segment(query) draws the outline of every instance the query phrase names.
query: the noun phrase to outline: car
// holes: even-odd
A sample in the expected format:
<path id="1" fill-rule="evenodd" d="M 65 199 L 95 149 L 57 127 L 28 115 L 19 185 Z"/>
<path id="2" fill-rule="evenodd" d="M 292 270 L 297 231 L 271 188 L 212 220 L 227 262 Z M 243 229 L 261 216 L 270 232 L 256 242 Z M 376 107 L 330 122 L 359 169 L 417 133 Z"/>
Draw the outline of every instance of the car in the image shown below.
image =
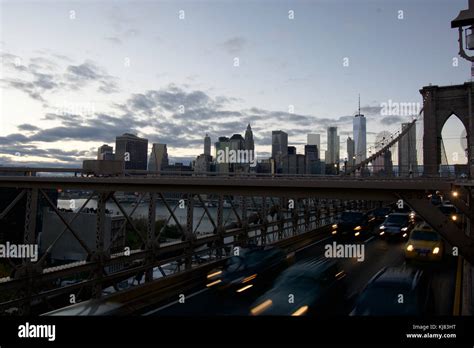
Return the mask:
<path id="1" fill-rule="evenodd" d="M 433 314 L 433 296 L 429 279 L 422 270 L 404 266 L 397 267 L 388 267 L 381 270 L 370 280 L 356 301 L 355 305 L 350 315 L 353 316 L 416 316 Z"/>
<path id="2" fill-rule="evenodd" d="M 405 247 L 405 258 L 409 261 L 413 260 L 434 261 L 439 261 L 442 259 L 444 251 L 444 244 L 441 236 L 428 225 L 425 223 L 416 226 L 412 231 Z"/>
<path id="3" fill-rule="evenodd" d="M 344 211 L 341 215 L 340 221 L 338 223 L 331 225 L 332 235 L 337 239 L 343 239 L 354 238 L 359 239 L 365 235 L 369 235 L 372 230 L 372 226 L 367 215 L 361 212 L 355 211 Z"/>
<path id="4" fill-rule="evenodd" d="M 438 206 L 442 204 L 443 202 L 443 197 L 439 191 L 436 191 L 436 192 L 429 195 L 428 196 L 430 199 L 431 204 Z"/>
<path id="5" fill-rule="evenodd" d="M 214 269 L 207 274 L 207 287 L 216 289 L 222 291 L 228 291 L 235 292 L 239 294 L 251 289 L 259 288 L 265 285 L 283 269 L 287 266 L 288 261 L 285 253 L 281 249 L 271 246 L 259 247 L 241 248 L 238 255 L 234 255 L 227 259 L 223 267 Z"/>
<path id="6" fill-rule="evenodd" d="M 380 207 L 373 210 L 368 214 L 369 216 L 369 221 L 373 221 L 374 224 L 381 224 L 391 212 L 393 210 L 389 207 Z"/>
<path id="7" fill-rule="evenodd" d="M 461 216 L 457 208 L 454 205 L 445 203 L 438 207 L 441 212 L 447 217 L 451 219 L 456 225 L 460 226 L 462 225 L 462 221 Z"/>
<path id="8" fill-rule="evenodd" d="M 413 217 L 409 214 L 405 213 L 391 213 L 379 227 L 379 236 L 384 239 L 391 240 L 406 240 L 410 232 L 413 227 L 414 221 Z"/>
<path id="9" fill-rule="evenodd" d="M 289 316 L 296 316 L 316 314 L 337 314 L 336 310 L 339 308 L 341 315 L 343 312 L 343 307 L 346 294 L 345 273 L 335 260 L 324 259 L 309 261 L 301 261 L 291 266 L 283 272 L 275 281 L 272 288 L 259 297 L 250 307 L 250 315 Z"/>

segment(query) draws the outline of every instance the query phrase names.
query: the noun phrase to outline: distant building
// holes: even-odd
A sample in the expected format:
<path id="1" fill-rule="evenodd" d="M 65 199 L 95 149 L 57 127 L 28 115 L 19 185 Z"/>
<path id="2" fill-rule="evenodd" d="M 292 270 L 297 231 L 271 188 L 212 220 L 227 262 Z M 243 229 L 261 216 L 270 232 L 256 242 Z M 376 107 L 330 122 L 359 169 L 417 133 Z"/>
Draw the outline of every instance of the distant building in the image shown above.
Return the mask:
<path id="1" fill-rule="evenodd" d="M 233 134 L 229 141 L 231 150 L 243 150 L 245 141 L 241 134 Z"/>
<path id="2" fill-rule="evenodd" d="M 116 151 L 115 160 L 125 160 L 125 169 L 142 170 L 147 170 L 148 144 L 148 139 L 140 138 L 132 134 L 127 133 L 116 137 Z"/>
<path id="3" fill-rule="evenodd" d="M 106 144 L 104 144 L 98 148 L 98 152 L 97 159 L 100 160 L 114 160 L 114 158 L 113 147 L 110 146 Z"/>
<path id="4" fill-rule="evenodd" d="M 357 164 L 363 161 L 367 158 L 366 135 L 366 120 L 365 116 L 359 113 L 359 114 L 354 116 L 353 121 L 353 134 L 354 138 L 356 163 Z"/>
<path id="5" fill-rule="evenodd" d="M 297 174 L 305 174 L 305 155 L 301 154 L 297 154 L 296 156 L 297 168 Z"/>
<path id="6" fill-rule="evenodd" d="M 275 167 L 275 173 L 283 173 L 284 164 L 287 160 L 288 150 L 288 134 L 280 130 L 276 131 L 272 131 L 272 158 L 274 159 Z"/>
<path id="7" fill-rule="evenodd" d="M 223 152 L 229 151 L 230 147 L 230 139 L 227 137 L 219 137 L 217 142 L 215 144 L 215 148 L 216 154 L 215 152 L 216 164 L 216 171 L 220 173 L 225 173 L 229 172 L 230 166 L 229 168 L 229 163 L 225 162 L 219 162 L 219 157 L 218 155 L 220 151 L 225 151 Z"/>
<path id="8" fill-rule="evenodd" d="M 272 171 L 274 167 L 273 159 L 269 158 L 270 159 L 264 159 L 260 160 L 257 164 L 257 173 L 260 173 L 269 174 L 274 172 Z"/>
<path id="9" fill-rule="evenodd" d="M 325 159 L 326 165 L 332 165 L 333 168 L 335 164 L 339 165 L 340 155 L 340 150 L 339 137 L 337 134 L 337 127 L 329 127 L 327 131 L 327 146 L 326 157 Z"/>
<path id="10" fill-rule="evenodd" d="M 154 143 L 152 147 L 152 149 L 149 161 L 148 168 L 149 171 L 162 171 L 164 167 L 168 166 L 169 165 L 169 161 L 167 149 L 167 145 L 166 144 L 162 144 Z"/>
<path id="11" fill-rule="evenodd" d="M 399 140 L 398 152 L 398 156 L 399 176 L 409 176 L 410 174 L 417 175 L 418 173 L 417 155 L 416 142 L 416 124 L 414 124 L 408 132 Z M 411 124 L 409 123 L 402 123 L 402 132 Z"/>
<path id="12" fill-rule="evenodd" d="M 393 174 L 393 169 L 392 154 L 390 150 L 387 150 L 380 156 L 375 159 L 372 165 L 373 174 L 379 176 L 392 176 Z"/>
<path id="13" fill-rule="evenodd" d="M 211 168 L 212 156 L 209 156 L 205 154 L 198 155 L 194 163 L 194 172 L 199 173 L 211 172 Z"/>
<path id="14" fill-rule="evenodd" d="M 319 151 L 317 145 L 305 145 L 305 173 L 308 174 L 319 174 L 318 170 L 319 162 Z"/>
<path id="15" fill-rule="evenodd" d="M 284 174 L 297 174 L 297 158 L 296 147 L 294 146 L 288 146 L 287 149 L 287 156 L 285 160 L 284 158 L 284 166 L 282 172 Z"/>
<path id="16" fill-rule="evenodd" d="M 204 139 L 204 155 L 209 156 L 211 156 L 211 139 L 207 133 Z"/>
<path id="17" fill-rule="evenodd" d="M 346 166 L 347 164 L 347 169 L 354 167 L 356 158 L 355 155 L 355 143 L 353 139 L 350 138 L 352 137 L 348 137 L 347 140 L 347 161 Z"/>
<path id="18" fill-rule="evenodd" d="M 188 175 L 192 175 L 193 171 L 193 168 L 191 164 L 186 165 L 182 163 L 178 162 L 177 163 L 168 165 L 163 167 L 163 174 L 166 175 L 166 172 L 174 172 L 169 174 L 173 175 L 175 175 L 174 174 L 187 176 Z"/>
<path id="19" fill-rule="evenodd" d="M 255 147 L 254 143 L 253 134 L 250 124 L 249 123 L 245 132 L 244 145 L 244 149 L 247 150 L 255 151 Z"/>
<path id="20" fill-rule="evenodd" d="M 307 145 L 316 145 L 318 150 L 317 156 L 318 160 L 320 157 L 321 143 L 320 138 L 320 134 L 316 134 L 312 133 L 307 135 Z"/>

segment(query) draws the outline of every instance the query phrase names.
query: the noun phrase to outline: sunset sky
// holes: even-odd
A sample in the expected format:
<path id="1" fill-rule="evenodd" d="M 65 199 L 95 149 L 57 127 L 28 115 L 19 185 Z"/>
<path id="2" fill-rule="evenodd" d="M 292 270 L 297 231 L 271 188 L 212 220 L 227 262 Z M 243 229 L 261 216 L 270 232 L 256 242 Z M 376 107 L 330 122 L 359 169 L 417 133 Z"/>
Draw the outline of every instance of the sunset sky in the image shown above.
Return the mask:
<path id="1" fill-rule="evenodd" d="M 461 84 L 470 79 L 470 64 L 457 56 L 457 31 L 450 28 L 450 21 L 463 9 L 467 8 L 467 0 L 390 0 L 224 1 L 19 1 L 0 0 L 0 165 L 35 165 L 78 166 L 83 159 L 95 157 L 98 146 L 107 143 L 115 147 L 115 136 L 128 131 L 148 138 L 150 147 L 153 142 L 167 143 L 171 161 L 189 160 L 202 152 L 203 138 L 207 132 L 215 143 L 218 137 L 244 132 L 248 122 L 253 127 L 257 153 L 262 156 L 270 154 L 271 130 L 285 130 L 289 135 L 289 145 L 295 145 L 301 153 L 307 133 L 321 133 L 324 151 L 327 126 L 338 126 L 341 137 L 341 157 L 345 156 L 346 136 L 352 136 L 352 117 L 357 111 L 359 92 L 361 96 L 362 111 L 367 117 L 368 145 L 373 145 L 375 136 L 382 131 L 396 132 L 411 115 L 381 115 L 381 103 L 421 103 L 420 89 L 430 83 L 438 85 Z M 462 152 L 459 123 L 450 122 L 443 134 L 449 161 L 453 152 Z"/>

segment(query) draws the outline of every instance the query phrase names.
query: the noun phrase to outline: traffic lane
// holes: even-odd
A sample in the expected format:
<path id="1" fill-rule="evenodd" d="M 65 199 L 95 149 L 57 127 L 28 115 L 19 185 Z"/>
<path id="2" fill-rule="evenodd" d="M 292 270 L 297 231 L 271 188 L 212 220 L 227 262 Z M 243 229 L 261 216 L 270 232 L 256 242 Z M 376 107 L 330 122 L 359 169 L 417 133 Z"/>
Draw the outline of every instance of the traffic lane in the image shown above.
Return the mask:
<path id="1" fill-rule="evenodd" d="M 391 243 L 375 238 L 365 243 L 366 253 L 366 259 L 362 262 L 357 262 L 356 259 L 346 259 L 342 260 L 341 264 L 347 275 L 348 289 L 348 294 L 358 296 L 368 282 L 377 272 L 385 267 L 401 266 L 406 265 L 404 254 L 405 243 Z M 409 267 L 420 269 L 427 273 L 430 280 L 430 287 L 434 301 L 433 315 L 443 315 L 450 316 L 453 312 L 453 307 L 456 273 L 456 263 L 446 257 L 442 262 L 424 263 L 410 263 Z"/>
<path id="2" fill-rule="evenodd" d="M 376 237 L 373 237 L 364 243 L 365 249 L 365 256 L 363 261 L 359 261 L 355 258 L 341 259 L 341 265 L 347 275 L 348 291 L 349 296 L 360 293 L 368 282 L 377 272 L 386 267 L 397 266 L 402 265 L 404 261 L 404 252 L 402 243 L 388 243 Z"/>
<path id="3" fill-rule="evenodd" d="M 176 316 L 210 315 L 208 316 L 221 315 L 248 315 L 250 306 L 258 297 L 271 287 L 272 282 L 269 282 L 266 286 L 259 289 L 249 289 L 248 291 L 238 294 L 232 294 L 228 292 L 218 291 L 212 288 L 203 289 L 187 296 L 181 302 L 177 300 L 171 303 L 146 313 L 145 315 Z M 334 242 L 333 237 L 328 237 L 300 251 L 295 254 L 295 262 L 306 260 L 319 259 L 323 258 L 326 245 Z"/>
<path id="4" fill-rule="evenodd" d="M 215 289 L 205 288 L 184 298 L 184 301 L 177 300 L 171 303 L 144 314 L 144 315 L 165 316 L 203 316 L 248 315 L 249 308 L 255 299 L 263 293 L 266 289 L 258 291 L 249 291 L 248 293 L 232 294 L 228 292 L 223 292 Z"/>

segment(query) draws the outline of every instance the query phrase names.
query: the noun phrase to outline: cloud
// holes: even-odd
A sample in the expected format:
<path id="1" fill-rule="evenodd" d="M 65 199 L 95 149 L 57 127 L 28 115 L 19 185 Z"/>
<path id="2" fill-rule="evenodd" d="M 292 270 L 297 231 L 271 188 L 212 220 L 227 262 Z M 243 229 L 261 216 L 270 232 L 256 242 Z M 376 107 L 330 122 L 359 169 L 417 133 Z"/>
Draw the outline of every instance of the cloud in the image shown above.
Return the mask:
<path id="1" fill-rule="evenodd" d="M 117 37 L 107 37 L 103 39 L 105 39 L 105 40 L 118 45 L 122 44 L 122 40 Z"/>
<path id="2" fill-rule="evenodd" d="M 27 154 L 41 157 L 46 161 L 53 159 L 67 164 L 78 163 L 87 156 L 95 158 L 95 149 L 103 143 L 114 144 L 116 136 L 125 133 L 134 133 L 146 138 L 152 143 L 165 143 L 172 149 L 171 158 L 176 149 L 194 151 L 202 149 L 204 136 L 207 132 L 215 143 L 219 136 L 231 136 L 236 133 L 243 134 L 248 123 L 252 126 L 257 147 L 271 145 L 271 130 L 281 129 L 288 133 L 292 144 L 301 145 L 307 133 L 320 133 L 324 137 L 329 126 L 337 126 L 340 136 L 351 135 L 353 116 L 343 115 L 337 118 L 329 118 L 254 107 L 243 109 L 233 107 L 234 98 L 223 96 L 212 96 L 203 90 L 184 88 L 173 83 L 160 89 L 140 91 L 131 94 L 120 104 L 111 104 L 113 110 L 108 112 L 92 112 L 85 115 L 72 113 L 50 112 L 45 114 L 42 120 L 58 122 L 54 127 L 43 128 L 39 125 L 21 124 L 18 128 L 18 132 L 0 138 L 0 154 L 11 155 L 18 151 Z M 67 68 L 68 80 L 75 80 L 77 84 L 90 83 L 107 77 L 106 73 L 91 61 L 76 65 L 70 64 Z M 79 149 L 71 153 L 53 145 L 65 142 L 86 142 L 89 150 Z M 48 87 L 55 89 L 54 85 L 48 86 L 48 82 L 57 83 L 48 73 L 42 73 L 46 76 L 36 76 L 43 79 L 38 85 L 45 91 Z M 386 125 L 401 122 L 399 116 L 383 118 L 380 122 Z M 187 162 L 191 157 L 184 156 L 182 161 Z M 181 161 L 177 156 L 175 161 Z"/>
<path id="3" fill-rule="evenodd" d="M 368 106 L 370 105 L 361 107 L 361 112 L 362 114 L 370 116 L 371 115 L 380 115 L 380 114 L 382 107 L 380 106 Z"/>
<path id="4" fill-rule="evenodd" d="M 36 131 L 41 129 L 39 127 L 29 124 L 22 124 L 17 127 L 19 130 L 26 131 Z"/>
<path id="5" fill-rule="evenodd" d="M 40 101 L 47 105 L 48 94 L 52 94 L 64 91 L 77 91 L 91 85 L 96 85 L 97 91 L 101 93 L 108 94 L 118 92 L 119 89 L 116 78 L 109 75 L 105 70 L 89 60 L 77 65 L 70 64 L 65 67 L 60 66 L 69 59 L 66 57 L 61 58 L 57 55 L 50 55 L 61 62 L 61 64 L 50 58 L 46 58 L 41 56 L 30 58 L 24 65 L 21 58 L 9 53 L 4 53 L 1 57 L 10 76 L 0 79 L 0 82 L 10 88 L 19 90 L 29 95 L 32 99 Z"/>
<path id="6" fill-rule="evenodd" d="M 387 125 L 387 126 L 395 124 L 399 124 L 405 121 L 403 117 L 399 116 L 387 116 L 383 118 L 380 121 L 382 125 Z"/>
<path id="7" fill-rule="evenodd" d="M 247 41 L 245 38 L 237 36 L 229 39 L 217 45 L 226 52 L 230 54 L 238 54 L 242 52 L 247 43 Z"/>

